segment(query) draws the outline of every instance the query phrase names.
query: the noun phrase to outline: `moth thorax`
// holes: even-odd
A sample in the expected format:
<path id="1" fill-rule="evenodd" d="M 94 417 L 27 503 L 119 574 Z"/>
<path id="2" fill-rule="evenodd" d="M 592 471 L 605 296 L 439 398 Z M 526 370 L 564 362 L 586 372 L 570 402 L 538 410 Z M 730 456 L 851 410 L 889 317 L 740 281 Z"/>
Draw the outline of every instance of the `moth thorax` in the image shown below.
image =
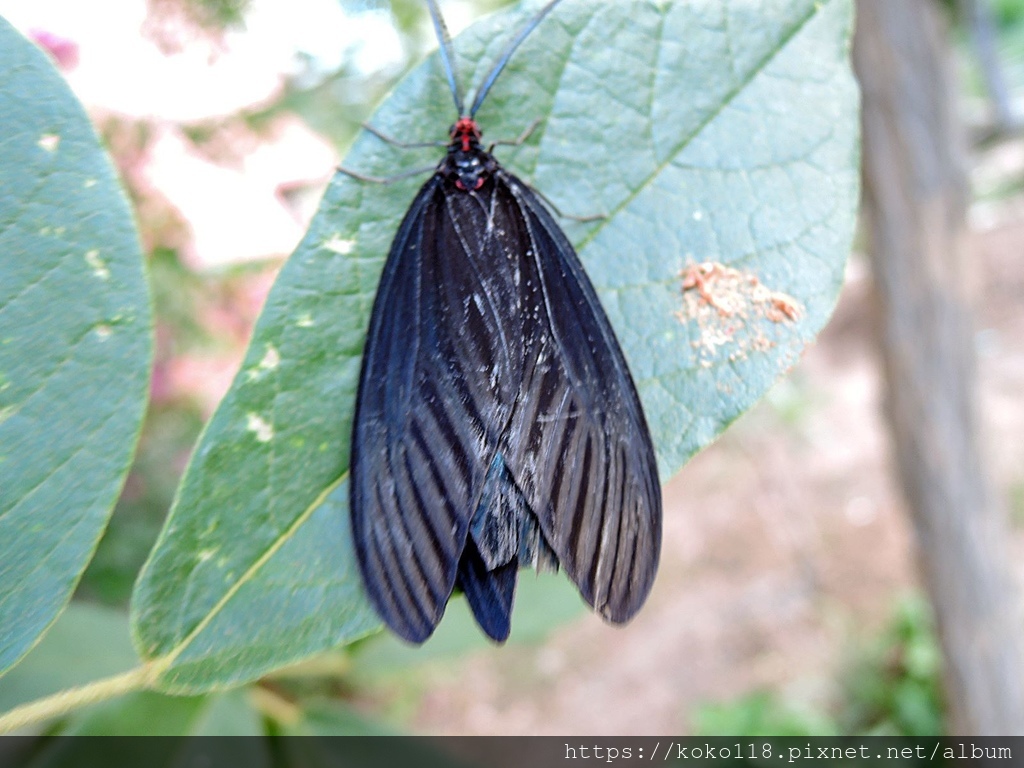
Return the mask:
<path id="1" fill-rule="evenodd" d="M 494 172 L 498 166 L 497 162 L 489 153 L 478 147 L 473 147 L 467 152 L 456 146 L 452 146 L 446 159 L 444 171 L 447 176 L 453 179 L 458 189 L 469 191 L 480 189 L 488 176 Z"/>

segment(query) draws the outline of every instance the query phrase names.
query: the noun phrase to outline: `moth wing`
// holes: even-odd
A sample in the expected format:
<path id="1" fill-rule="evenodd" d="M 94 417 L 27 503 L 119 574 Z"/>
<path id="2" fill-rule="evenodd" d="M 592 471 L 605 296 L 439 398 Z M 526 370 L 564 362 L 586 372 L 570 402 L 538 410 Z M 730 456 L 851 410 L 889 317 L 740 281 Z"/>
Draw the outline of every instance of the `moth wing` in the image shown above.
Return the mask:
<path id="1" fill-rule="evenodd" d="M 661 494 L 654 451 L 642 407 L 623 354 L 595 292 L 567 238 L 534 193 L 510 173 L 500 174 L 518 205 L 529 233 L 525 280 L 534 286 L 537 315 L 533 329 L 535 353 L 527 366 L 503 449 L 510 470 L 538 519 L 544 537 L 586 601 L 611 622 L 626 622 L 639 610 L 650 590 L 658 564 L 661 538 Z"/>
<path id="2" fill-rule="evenodd" d="M 413 642 L 422 642 L 433 632 L 459 577 L 481 602 L 493 593 L 510 606 L 514 577 L 499 590 L 481 581 L 487 574 L 476 560 L 462 562 L 471 519 L 480 498 L 502 425 L 506 424 L 518 379 L 512 367 L 521 368 L 521 354 L 509 342 L 496 297 L 509 293 L 509 275 L 480 262 L 496 257 L 493 238 L 480 223 L 479 203 L 463 192 L 454 193 L 435 175 L 420 191 L 400 227 L 382 273 L 368 331 L 353 426 L 351 513 L 356 551 L 369 596 L 383 619 L 397 634 Z M 498 617 L 484 630 L 507 634 Z"/>

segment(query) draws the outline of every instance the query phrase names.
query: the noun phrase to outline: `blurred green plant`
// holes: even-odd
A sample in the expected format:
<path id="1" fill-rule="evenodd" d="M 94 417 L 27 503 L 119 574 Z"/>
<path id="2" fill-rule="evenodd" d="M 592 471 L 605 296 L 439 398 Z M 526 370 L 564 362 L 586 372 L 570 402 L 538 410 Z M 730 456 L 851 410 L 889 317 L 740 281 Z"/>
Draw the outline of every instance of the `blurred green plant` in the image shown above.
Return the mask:
<path id="1" fill-rule="evenodd" d="M 202 428 L 202 415 L 194 404 L 184 402 L 163 405 L 151 404 L 147 413 L 138 450 L 124 490 L 118 501 L 105 534 L 82 579 L 75 597 L 98 601 L 108 605 L 126 607 L 137 575 L 160 530 L 169 508 L 187 456 Z"/>
<path id="2" fill-rule="evenodd" d="M 838 735 L 836 723 L 829 716 L 786 700 L 772 692 L 762 690 L 749 694 L 731 702 L 703 704 L 690 715 L 694 735 L 704 736 L 780 737 L 827 736 Z"/>
<path id="3" fill-rule="evenodd" d="M 1016 528 L 1020 528 L 1024 527 L 1024 481 L 1017 481 L 1011 487 L 1009 493 L 1009 512 L 1011 523 Z"/>
<path id="4" fill-rule="evenodd" d="M 922 595 L 913 595 L 900 600 L 889 624 L 877 639 L 868 643 L 844 672 L 841 679 L 841 703 L 838 708 L 837 720 L 841 733 L 853 735 L 881 735 L 930 736 L 943 734 L 942 658 L 930 605 Z"/>
<path id="5" fill-rule="evenodd" d="M 692 716 L 694 734 L 705 736 L 934 736 L 943 734 L 942 660 L 930 606 L 922 595 L 911 595 L 899 601 L 888 623 L 878 636 L 862 641 L 853 648 L 851 658 L 839 672 L 836 701 L 825 712 L 771 691 L 758 691 L 731 702 L 710 703 L 697 707 Z"/>
<path id="6" fill-rule="evenodd" d="M 992 50 L 982 51 L 979 39 L 968 26 L 962 15 L 959 0 L 949 0 L 950 16 L 954 23 L 955 38 L 957 45 L 959 69 L 963 76 L 964 93 L 976 101 L 993 99 L 982 65 L 985 54 L 991 55 L 993 59 L 990 65 L 997 68 L 1011 98 L 1011 108 L 1018 113 L 1023 109 L 1020 100 L 1012 98 L 1014 94 L 1020 94 L 1024 88 L 1024 0 L 975 0 L 988 5 L 995 34 L 988 37 L 985 44 Z M 977 123 L 979 116 L 971 115 L 970 120 Z M 1007 191 L 1014 191 L 1011 185 Z"/>
<path id="7" fill-rule="evenodd" d="M 990 0 L 992 5 L 995 17 L 1000 29 L 1005 30 L 1012 28 L 1019 24 L 1024 24 L 1024 0 Z"/>

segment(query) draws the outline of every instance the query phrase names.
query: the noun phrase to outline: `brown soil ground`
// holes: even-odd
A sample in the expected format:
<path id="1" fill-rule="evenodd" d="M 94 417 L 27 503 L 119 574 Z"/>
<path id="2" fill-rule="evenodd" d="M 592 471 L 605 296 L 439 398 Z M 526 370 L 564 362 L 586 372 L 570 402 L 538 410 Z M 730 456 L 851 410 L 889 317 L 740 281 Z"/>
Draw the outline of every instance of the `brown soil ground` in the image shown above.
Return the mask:
<path id="1" fill-rule="evenodd" d="M 666 488 L 664 545 L 659 576 L 648 605 L 629 626 L 615 630 L 591 615 L 559 630 L 541 647 L 511 647 L 479 652 L 449 667 L 441 683 L 435 678 L 411 721 L 415 731 L 433 734 L 687 734 L 695 705 L 728 700 L 759 690 L 772 690 L 813 710 L 827 706 L 853 645 L 881 629 L 898 597 L 915 586 L 914 544 L 908 520 L 892 475 L 887 437 L 880 410 L 881 384 L 870 332 L 870 284 L 863 258 L 854 257 L 837 312 L 825 332 L 783 384 L 686 467 Z M 982 404 L 992 473 L 1012 515 L 1020 517 L 1024 485 L 1024 283 L 1024 203 L 1010 203 L 984 215 L 989 223 L 975 232 L 973 246 L 982 296 L 977 323 Z M 1024 549 L 1019 529 L 1013 540 L 1015 556 Z"/>

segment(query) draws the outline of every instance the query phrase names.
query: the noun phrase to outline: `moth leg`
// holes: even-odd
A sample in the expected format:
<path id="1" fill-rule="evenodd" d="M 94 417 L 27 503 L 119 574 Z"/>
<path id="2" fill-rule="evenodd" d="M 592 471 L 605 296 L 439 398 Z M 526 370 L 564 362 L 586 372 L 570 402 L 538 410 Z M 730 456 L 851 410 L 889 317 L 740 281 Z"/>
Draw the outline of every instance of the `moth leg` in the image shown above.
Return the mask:
<path id="1" fill-rule="evenodd" d="M 555 214 L 561 218 L 579 222 L 589 222 L 603 220 L 607 218 L 607 214 L 594 214 L 586 216 L 580 216 L 564 213 L 545 195 L 539 190 L 528 184 L 525 185 L 537 196 L 543 200 L 548 207 L 550 207 Z"/>
<path id="2" fill-rule="evenodd" d="M 336 171 L 363 182 L 386 185 L 407 178 L 425 173 L 434 171 L 436 166 L 431 166 L 412 170 L 389 177 L 376 177 L 362 174 L 345 168 L 341 166 L 337 166 Z"/>
<path id="3" fill-rule="evenodd" d="M 542 121 L 542 118 L 538 118 L 529 124 L 520 136 L 513 140 L 501 139 L 497 140 L 490 145 L 488 151 L 490 154 L 497 145 L 517 147 L 525 143 Z"/>
<path id="4" fill-rule="evenodd" d="M 448 142 L 442 141 L 410 142 L 402 142 L 391 137 L 375 128 L 367 122 L 363 122 L 361 125 L 363 129 L 367 131 L 382 141 L 386 143 L 397 147 L 409 149 L 413 148 L 438 147 L 446 147 Z"/>

